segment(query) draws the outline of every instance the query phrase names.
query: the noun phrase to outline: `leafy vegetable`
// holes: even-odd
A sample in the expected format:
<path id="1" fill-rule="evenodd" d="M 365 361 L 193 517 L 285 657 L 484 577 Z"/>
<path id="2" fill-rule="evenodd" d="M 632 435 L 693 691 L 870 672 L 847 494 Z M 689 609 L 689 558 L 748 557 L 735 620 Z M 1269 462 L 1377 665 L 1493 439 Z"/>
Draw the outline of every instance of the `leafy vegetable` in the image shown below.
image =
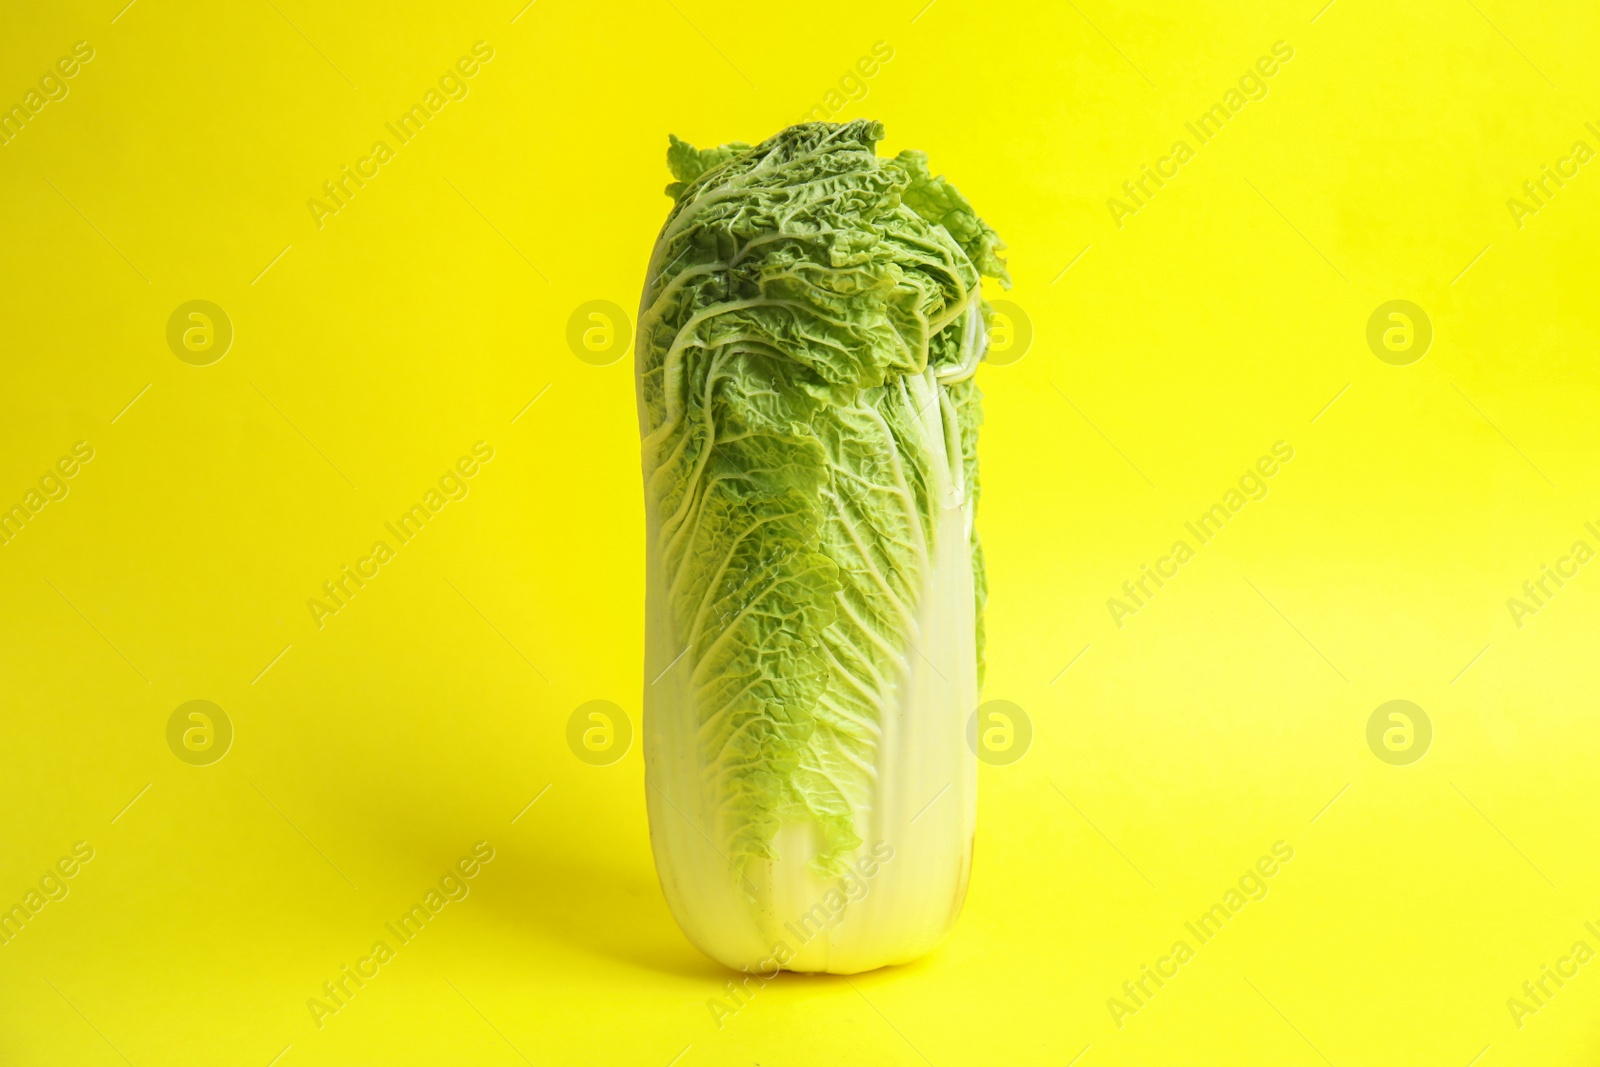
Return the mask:
<path id="1" fill-rule="evenodd" d="M 958 911 L 969 862 L 974 765 L 962 739 L 981 673 L 982 558 L 974 529 L 980 396 L 972 376 L 987 339 L 980 274 L 1009 285 L 998 239 L 955 188 L 929 172 L 923 152 L 878 159 L 881 123 L 795 125 L 753 148 L 739 142 L 701 151 L 673 136 L 668 153 L 674 205 L 654 249 L 639 316 L 638 369 L 650 571 L 645 741 L 657 862 L 676 915 L 703 948 L 727 962 L 755 962 L 752 951 L 766 952 L 784 900 L 856 871 L 866 834 L 902 850 L 910 817 L 940 786 L 961 785 L 949 807 L 964 812 L 923 856 L 950 869 L 941 934 Z M 862 958 L 913 951 L 909 936 L 874 939 Z M 894 866 L 895 881 L 917 877 L 915 864 Z M 751 939 L 728 909 L 748 914 Z"/>

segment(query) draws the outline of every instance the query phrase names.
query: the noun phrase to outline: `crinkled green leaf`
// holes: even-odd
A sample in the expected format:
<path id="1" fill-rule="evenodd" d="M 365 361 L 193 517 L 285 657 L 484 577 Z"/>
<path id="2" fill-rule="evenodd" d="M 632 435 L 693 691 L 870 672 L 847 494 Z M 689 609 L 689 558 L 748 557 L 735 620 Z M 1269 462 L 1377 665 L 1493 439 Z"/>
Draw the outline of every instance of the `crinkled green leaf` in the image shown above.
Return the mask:
<path id="1" fill-rule="evenodd" d="M 929 176 L 920 152 L 879 160 L 880 123 L 809 123 L 789 128 L 754 148 L 737 143 L 700 151 L 674 137 L 668 152 L 675 203 L 655 247 L 639 317 L 638 365 L 645 432 L 646 491 L 672 628 L 687 650 L 690 689 L 680 714 L 696 716 L 702 768 L 734 860 L 772 856 L 776 828 L 785 821 L 811 821 L 828 843 L 817 865 L 827 873 L 859 842 L 852 818 L 871 797 L 881 718 L 910 652 L 935 531 L 936 486 L 959 483 L 975 497 L 980 395 L 971 377 L 980 273 L 1005 280 L 998 239 L 953 187 Z M 975 535 L 972 550 L 979 612 L 985 593 Z"/>
<path id="2" fill-rule="evenodd" d="M 982 274 L 998 279 L 1004 288 L 1010 288 L 1011 282 L 1004 262 L 997 254 L 1006 248 L 994 230 L 978 217 L 965 197 L 942 176 L 934 177 L 929 172 L 926 152 L 908 149 L 901 152 L 891 163 L 907 172 L 910 181 L 904 195 L 905 202 L 926 220 L 942 225 L 953 236 Z"/>
<path id="3" fill-rule="evenodd" d="M 737 142 L 702 151 L 673 135 L 669 135 L 670 140 L 667 156 L 668 167 L 677 181 L 665 187 L 667 195 L 676 197 L 688 183 L 714 167 L 751 149 L 749 145 Z"/>

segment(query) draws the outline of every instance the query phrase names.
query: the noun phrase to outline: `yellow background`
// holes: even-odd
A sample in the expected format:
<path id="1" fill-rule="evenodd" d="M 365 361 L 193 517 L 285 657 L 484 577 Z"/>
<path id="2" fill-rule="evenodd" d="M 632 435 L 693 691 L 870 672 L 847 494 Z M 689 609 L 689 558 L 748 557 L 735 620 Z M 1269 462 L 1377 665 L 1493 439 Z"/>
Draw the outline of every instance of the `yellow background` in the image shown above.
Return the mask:
<path id="1" fill-rule="evenodd" d="M 1600 922 L 1595 796 L 1600 568 L 1591 563 L 1519 629 L 1505 603 L 1599 521 L 1595 269 L 1600 163 L 1592 162 L 1519 230 L 1505 202 L 1600 124 L 1599 17 L 1589 5 L 1466 0 L 1142 4 L 567 2 L 323 6 L 288 0 L 215 5 L 107 1 L 6 9 L 0 34 L 0 101 L 12 105 L 79 39 L 96 55 L 0 155 L 0 505 L 15 502 L 79 439 L 96 455 L 0 554 L 1 905 L 14 904 L 79 839 L 96 855 L 0 954 L 0 1061 L 19 1064 L 660 1064 L 1396 1064 L 1586 1064 L 1600 1056 L 1600 963 L 1591 962 L 1519 1030 L 1505 1002 Z M 638 747 L 610 767 L 585 766 L 565 746 L 567 716 L 593 698 L 639 713 L 644 549 L 631 357 L 593 367 L 566 347 L 568 315 L 590 299 L 633 307 L 663 213 L 667 132 L 704 145 L 765 137 L 818 103 L 878 40 L 895 53 L 838 116 L 882 119 L 889 152 L 922 147 L 1004 237 L 1034 344 L 1018 363 L 985 368 L 982 529 L 990 567 L 988 696 L 1024 706 L 1037 736 L 1015 766 L 983 768 L 975 870 L 965 914 L 945 947 L 918 965 L 852 979 L 781 977 L 718 1029 L 706 1004 L 726 979 L 673 926 L 651 868 Z M 305 1005 L 480 839 L 497 851 L 471 888 L 319 1030 Z M 1255 501 L 1120 630 L 1105 604 L 1278 439 L 1296 452 Z M 480 439 L 496 457 L 348 606 L 318 630 L 305 604 Z M 1106 1004 L 1279 839 L 1296 849 L 1270 887 L 1119 1029 Z M 322 229 L 305 206 L 480 39 L 495 58 Z M 166 346 L 168 315 L 197 297 L 224 307 L 237 335 L 220 363 L 191 367 Z M 189 767 L 166 746 L 167 717 L 193 698 L 222 706 L 237 734 L 220 763 Z M 1366 347 L 1367 316 L 1392 298 L 1423 306 L 1436 334 L 1421 362 L 1391 367 Z M 1436 735 L 1419 763 L 1391 767 L 1366 747 L 1367 717 L 1391 698 L 1425 708 Z M 1280 39 L 1295 57 L 1203 148 L 1183 130 Z M 1197 156 L 1119 229 L 1106 202 L 1182 137 Z"/>

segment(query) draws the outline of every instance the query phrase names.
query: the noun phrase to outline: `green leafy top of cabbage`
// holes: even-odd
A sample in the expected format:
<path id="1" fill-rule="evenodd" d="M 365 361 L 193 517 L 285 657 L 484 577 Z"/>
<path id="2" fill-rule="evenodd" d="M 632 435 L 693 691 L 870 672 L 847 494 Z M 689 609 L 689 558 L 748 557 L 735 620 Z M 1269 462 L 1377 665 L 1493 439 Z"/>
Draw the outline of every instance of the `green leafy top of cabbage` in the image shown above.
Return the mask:
<path id="1" fill-rule="evenodd" d="M 859 843 L 851 814 L 870 801 L 880 713 L 915 645 L 918 600 L 930 566 L 939 485 L 955 484 L 975 504 L 980 394 L 972 377 L 989 311 L 979 295 L 980 274 L 1009 285 L 1000 241 L 952 184 L 931 175 L 922 151 L 879 159 L 880 122 L 794 125 L 755 147 L 737 143 L 701 151 L 673 136 L 668 153 L 674 203 L 654 249 L 640 311 L 637 349 L 647 505 L 673 632 L 687 661 L 687 689 L 677 713 L 697 716 L 702 766 L 736 865 L 774 854 L 772 840 L 781 821 L 811 819 L 825 834 L 817 871 L 829 875 Z M 982 551 L 968 523 L 980 635 L 972 652 L 982 666 Z"/>

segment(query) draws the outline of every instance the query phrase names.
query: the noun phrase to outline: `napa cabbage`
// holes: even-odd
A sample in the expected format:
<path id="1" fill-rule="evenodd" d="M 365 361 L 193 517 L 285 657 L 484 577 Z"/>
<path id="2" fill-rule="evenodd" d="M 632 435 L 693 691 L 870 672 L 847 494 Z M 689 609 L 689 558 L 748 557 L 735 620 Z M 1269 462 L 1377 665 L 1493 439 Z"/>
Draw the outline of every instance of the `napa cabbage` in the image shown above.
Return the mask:
<path id="1" fill-rule="evenodd" d="M 982 681 L 984 566 L 975 526 L 981 397 L 973 375 L 985 352 L 988 314 L 980 278 L 1010 286 L 998 236 L 917 150 L 879 158 L 879 122 L 798 124 L 753 147 L 739 142 L 701 150 L 673 136 L 668 152 L 672 206 L 652 252 L 638 318 L 636 359 L 647 526 L 647 613 L 644 741 L 652 839 L 663 887 L 678 921 L 702 950 L 735 967 L 769 960 L 785 936 L 792 969 L 852 971 L 914 957 L 942 936 L 959 912 L 969 872 L 977 770 L 962 735 Z M 848 919 L 805 941 L 783 932 L 831 891 L 845 896 Z"/>

